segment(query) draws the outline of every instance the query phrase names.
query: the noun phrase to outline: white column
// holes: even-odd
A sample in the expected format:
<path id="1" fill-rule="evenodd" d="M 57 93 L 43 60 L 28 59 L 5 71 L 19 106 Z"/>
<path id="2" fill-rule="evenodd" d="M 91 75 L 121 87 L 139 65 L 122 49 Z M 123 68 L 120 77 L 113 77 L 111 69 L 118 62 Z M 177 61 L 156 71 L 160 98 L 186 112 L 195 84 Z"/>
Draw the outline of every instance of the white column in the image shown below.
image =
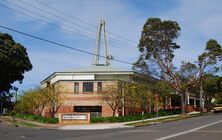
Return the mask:
<path id="1" fill-rule="evenodd" d="M 194 108 L 196 108 L 196 98 L 194 98 Z"/>

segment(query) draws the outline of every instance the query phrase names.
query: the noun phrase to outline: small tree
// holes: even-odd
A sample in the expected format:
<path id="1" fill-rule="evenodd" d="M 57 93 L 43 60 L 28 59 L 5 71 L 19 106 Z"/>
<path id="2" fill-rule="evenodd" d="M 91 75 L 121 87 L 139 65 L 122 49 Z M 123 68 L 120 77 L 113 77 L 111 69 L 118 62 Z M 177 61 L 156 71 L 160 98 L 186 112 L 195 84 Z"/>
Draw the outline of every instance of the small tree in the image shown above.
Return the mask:
<path id="1" fill-rule="evenodd" d="M 125 90 L 124 99 L 125 104 L 124 106 L 128 108 L 130 112 L 134 112 L 132 111 L 136 109 L 136 108 L 140 108 L 141 107 L 142 97 L 141 99 L 141 94 L 139 92 L 138 86 L 134 84 L 128 83 L 126 84 L 125 84 L 123 88 L 125 89 L 124 92 Z"/>
<path id="2" fill-rule="evenodd" d="M 43 107 L 42 106 L 42 100 L 41 100 L 42 98 L 41 93 L 42 93 L 40 88 L 35 88 L 37 89 L 34 89 L 27 91 L 22 95 L 20 97 L 17 103 L 16 104 L 16 110 L 21 113 L 25 113 L 29 114 L 36 113 L 40 115 L 42 114 L 40 113 L 39 112 L 39 108 Z"/>
<path id="3" fill-rule="evenodd" d="M 37 88 L 30 90 L 27 91 L 22 95 L 20 97 L 17 104 L 16 105 L 16 109 L 18 112 L 31 114 L 35 114 L 42 115 L 43 110 L 47 108 L 49 111 L 51 117 L 53 118 L 57 112 L 59 107 L 61 106 L 62 100 L 61 102 L 60 90 L 60 86 L 51 85 L 45 88 Z"/>
<path id="4" fill-rule="evenodd" d="M 115 83 L 117 84 L 107 86 L 103 92 L 100 97 L 101 100 L 106 102 L 112 110 L 114 112 L 112 113 L 114 117 L 115 115 L 115 113 L 117 109 L 121 103 L 123 97 L 122 94 L 121 90 L 120 85 L 119 83 Z"/>
<path id="5" fill-rule="evenodd" d="M 51 85 L 47 86 L 47 87 L 43 89 L 44 97 L 46 98 L 47 102 L 47 108 L 49 109 L 50 115 L 53 119 L 55 116 L 55 115 L 58 111 L 58 110 L 62 103 L 61 96 L 61 86 L 59 85 Z"/>

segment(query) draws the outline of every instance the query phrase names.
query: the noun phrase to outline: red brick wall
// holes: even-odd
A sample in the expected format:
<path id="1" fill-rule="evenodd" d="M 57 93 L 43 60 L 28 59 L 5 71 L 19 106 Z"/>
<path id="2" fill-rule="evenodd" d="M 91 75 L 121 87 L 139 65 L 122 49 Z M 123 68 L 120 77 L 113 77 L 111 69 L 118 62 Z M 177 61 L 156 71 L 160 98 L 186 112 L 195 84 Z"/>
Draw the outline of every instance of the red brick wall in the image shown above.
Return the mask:
<path id="1" fill-rule="evenodd" d="M 58 112 L 61 113 L 70 113 L 74 111 L 74 106 L 102 106 L 102 116 L 106 117 L 107 116 L 112 116 L 112 110 L 107 104 L 100 100 L 99 99 L 100 94 L 103 94 L 101 93 L 97 93 L 97 85 L 97 81 L 94 81 L 94 86 L 93 84 L 94 90 L 94 92 L 92 93 L 83 93 L 83 82 L 81 81 L 61 81 L 57 84 L 60 84 L 62 88 L 62 103 L 63 103 Z M 116 83 L 117 82 L 109 81 L 98 81 L 98 82 L 102 82 L 102 88 L 104 89 L 107 85 L 111 85 Z M 79 93 L 74 93 L 74 83 L 77 82 L 79 83 Z"/>

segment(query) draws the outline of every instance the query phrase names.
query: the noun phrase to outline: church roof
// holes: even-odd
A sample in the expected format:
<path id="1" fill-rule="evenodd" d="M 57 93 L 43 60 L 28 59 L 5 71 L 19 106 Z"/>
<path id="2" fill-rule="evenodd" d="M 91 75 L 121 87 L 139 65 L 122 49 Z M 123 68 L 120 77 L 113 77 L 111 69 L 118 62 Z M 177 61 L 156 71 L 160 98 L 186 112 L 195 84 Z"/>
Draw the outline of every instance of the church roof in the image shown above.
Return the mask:
<path id="1" fill-rule="evenodd" d="M 108 73 L 113 72 L 133 72 L 133 71 L 125 69 L 123 69 L 110 66 L 112 65 L 105 66 L 107 65 L 93 65 L 93 66 L 82 68 L 80 68 L 72 70 L 64 71 L 65 72 L 81 73 L 90 73 L 88 72 L 93 73 L 103 72 L 104 74 L 104 72 Z"/>

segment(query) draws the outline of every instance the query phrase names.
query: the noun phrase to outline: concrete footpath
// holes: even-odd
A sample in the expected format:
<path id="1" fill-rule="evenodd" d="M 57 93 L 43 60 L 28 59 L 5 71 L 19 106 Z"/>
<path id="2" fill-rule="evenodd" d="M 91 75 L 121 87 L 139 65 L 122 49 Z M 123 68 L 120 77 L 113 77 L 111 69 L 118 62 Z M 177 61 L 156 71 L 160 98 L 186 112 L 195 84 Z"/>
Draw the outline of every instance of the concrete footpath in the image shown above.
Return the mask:
<path id="1" fill-rule="evenodd" d="M 166 116 L 155 118 L 146 119 L 142 120 L 133 121 L 120 123 L 99 123 L 95 124 L 81 125 L 65 125 L 67 126 L 58 127 L 59 130 L 94 130 L 109 129 L 126 128 L 135 127 L 133 126 L 128 126 L 127 124 L 140 122 L 145 121 L 149 121 L 161 119 L 171 118 L 175 117 L 179 117 L 181 115 L 169 115 L 171 116 Z M 191 113 L 187 113 L 189 114 L 193 114 L 198 113 L 200 112 L 193 112 Z"/>

